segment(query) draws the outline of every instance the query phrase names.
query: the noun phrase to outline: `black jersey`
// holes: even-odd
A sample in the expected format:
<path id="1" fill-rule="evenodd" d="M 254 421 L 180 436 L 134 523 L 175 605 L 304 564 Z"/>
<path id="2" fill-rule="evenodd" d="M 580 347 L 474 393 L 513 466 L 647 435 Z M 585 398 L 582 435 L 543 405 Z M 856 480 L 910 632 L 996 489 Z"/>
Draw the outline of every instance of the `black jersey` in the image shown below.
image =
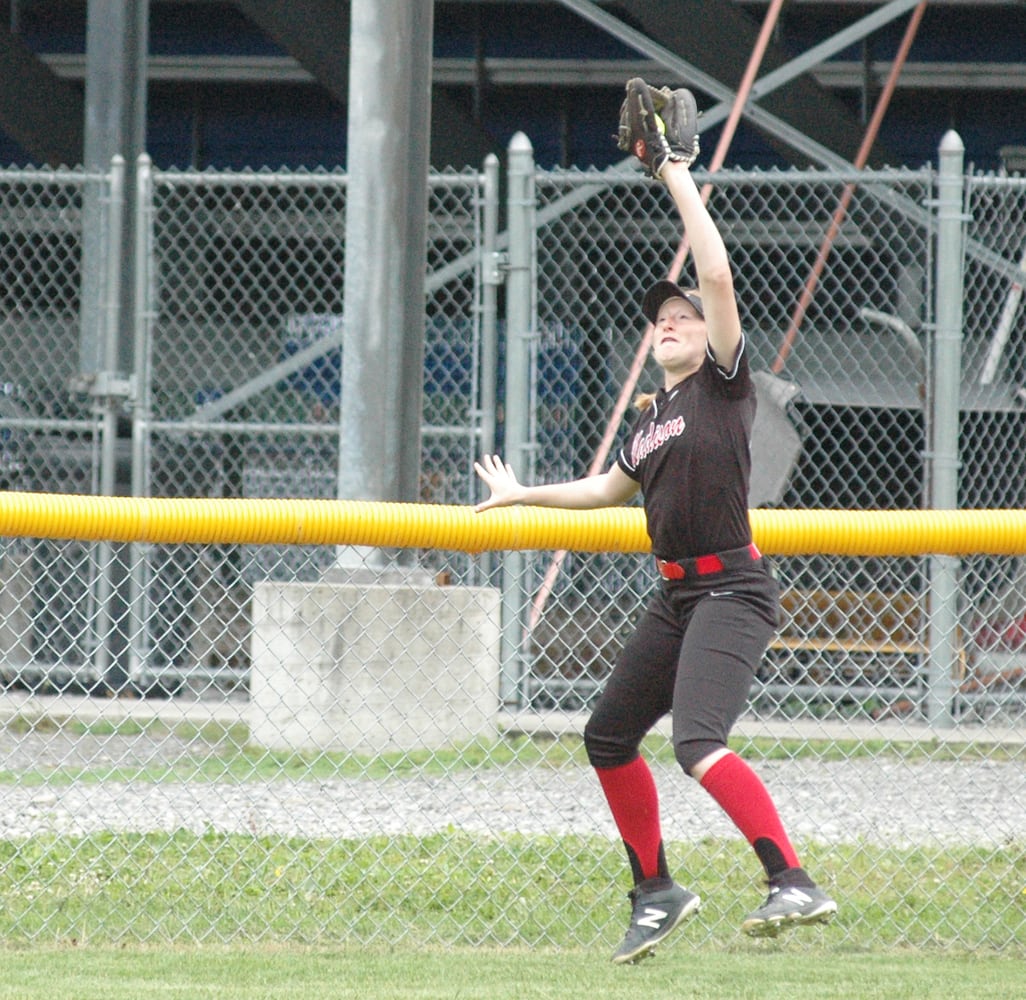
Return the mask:
<path id="1" fill-rule="evenodd" d="M 672 561 L 742 547 L 752 541 L 747 504 L 751 466 L 750 441 L 756 406 L 755 392 L 743 339 L 733 371 L 725 373 L 708 353 L 701 368 L 668 390 L 661 389 L 648 409 L 641 413 L 617 459 L 620 469 L 640 484 L 654 556 Z"/>

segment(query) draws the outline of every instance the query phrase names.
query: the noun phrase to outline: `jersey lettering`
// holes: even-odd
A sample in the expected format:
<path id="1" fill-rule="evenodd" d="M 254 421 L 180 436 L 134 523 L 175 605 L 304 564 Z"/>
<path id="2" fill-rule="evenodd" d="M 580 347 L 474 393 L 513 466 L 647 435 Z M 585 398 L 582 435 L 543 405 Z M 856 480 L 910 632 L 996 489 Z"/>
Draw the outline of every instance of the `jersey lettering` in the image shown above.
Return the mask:
<path id="1" fill-rule="evenodd" d="M 638 434 L 634 437 L 631 447 L 631 464 L 635 469 L 641 461 L 668 441 L 683 434 L 686 426 L 684 418 L 679 416 L 663 424 L 651 424 L 646 431 Z"/>

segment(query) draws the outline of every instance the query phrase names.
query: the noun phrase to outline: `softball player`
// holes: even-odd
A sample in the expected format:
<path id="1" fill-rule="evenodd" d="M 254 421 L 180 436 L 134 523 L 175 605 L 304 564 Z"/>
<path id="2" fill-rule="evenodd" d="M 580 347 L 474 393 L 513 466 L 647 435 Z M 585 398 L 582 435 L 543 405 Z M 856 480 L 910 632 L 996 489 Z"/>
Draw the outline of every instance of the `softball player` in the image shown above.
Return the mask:
<path id="1" fill-rule="evenodd" d="M 746 704 L 752 680 L 777 622 L 778 589 L 751 537 L 747 506 L 750 471 L 750 441 L 756 403 L 726 248 L 691 176 L 689 160 L 667 158 L 652 172 L 671 192 L 689 238 L 699 288 L 690 291 L 660 280 L 644 296 L 640 310 L 654 328 L 652 354 L 663 373 L 663 387 L 652 396 L 639 397 L 641 412 L 625 445 L 606 473 L 570 482 L 529 487 L 519 484 L 512 468 L 495 456 L 484 456 L 475 468 L 491 494 L 476 510 L 518 503 L 567 508 L 593 508 L 624 503 L 641 490 L 660 583 L 632 637 L 627 641 L 584 731 L 585 746 L 626 849 L 634 882 L 630 925 L 612 960 L 625 964 L 642 958 L 700 906 L 699 896 L 673 881 L 665 858 L 656 785 L 639 748 L 643 737 L 662 716 L 671 711 L 674 750 L 681 767 L 711 795 L 749 841 L 765 871 L 770 890 L 767 899 L 742 922 L 743 931 L 756 936 L 774 936 L 785 926 L 828 921 L 838 906 L 804 871 L 766 788 L 754 771 L 726 746 L 730 731 Z"/>

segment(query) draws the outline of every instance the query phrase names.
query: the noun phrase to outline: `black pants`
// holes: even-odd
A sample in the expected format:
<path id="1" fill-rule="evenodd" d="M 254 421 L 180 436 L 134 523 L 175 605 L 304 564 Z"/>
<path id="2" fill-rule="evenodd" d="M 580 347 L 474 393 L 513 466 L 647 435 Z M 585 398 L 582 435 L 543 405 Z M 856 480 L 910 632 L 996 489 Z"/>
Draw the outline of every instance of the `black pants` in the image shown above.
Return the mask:
<path id="1" fill-rule="evenodd" d="M 627 642 L 585 728 L 585 744 L 590 764 L 601 769 L 625 765 L 636 759 L 641 740 L 662 716 L 672 711 L 674 753 L 687 772 L 711 751 L 726 745 L 731 729 L 746 706 L 751 685 L 765 648 L 778 623 L 778 587 L 762 558 L 748 567 L 682 581 L 662 581 L 631 638 Z"/>

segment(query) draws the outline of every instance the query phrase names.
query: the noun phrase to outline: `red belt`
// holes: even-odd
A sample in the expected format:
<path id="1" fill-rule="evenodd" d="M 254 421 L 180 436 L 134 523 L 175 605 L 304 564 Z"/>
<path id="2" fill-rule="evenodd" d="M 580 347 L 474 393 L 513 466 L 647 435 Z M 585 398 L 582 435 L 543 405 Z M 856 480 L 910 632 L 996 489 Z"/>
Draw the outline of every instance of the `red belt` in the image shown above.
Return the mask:
<path id="1" fill-rule="evenodd" d="M 681 580 L 691 576 L 704 576 L 718 573 L 728 569 L 742 568 L 752 562 L 761 558 L 761 553 L 754 542 L 744 547 L 677 561 L 670 561 L 656 558 L 656 567 L 661 576 L 668 580 Z"/>

